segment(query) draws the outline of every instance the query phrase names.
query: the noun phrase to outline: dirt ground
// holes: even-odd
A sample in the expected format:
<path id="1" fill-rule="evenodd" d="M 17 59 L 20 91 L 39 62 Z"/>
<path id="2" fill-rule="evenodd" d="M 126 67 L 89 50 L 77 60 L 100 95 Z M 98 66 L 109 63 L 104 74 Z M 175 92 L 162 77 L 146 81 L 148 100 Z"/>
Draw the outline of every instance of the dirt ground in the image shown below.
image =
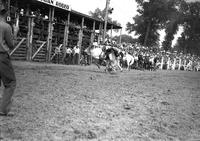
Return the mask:
<path id="1" fill-rule="evenodd" d="M 47 141 L 140 141 L 200 141 L 200 72 L 173 71 L 159 70 L 154 72 L 133 70 L 109 74 L 104 72 L 104 68 L 99 69 L 95 66 L 67 66 L 51 64 L 42 64 L 26 62 L 13 62 L 18 82 L 14 97 L 13 108 L 14 117 L 0 117 L 0 140 Z"/>

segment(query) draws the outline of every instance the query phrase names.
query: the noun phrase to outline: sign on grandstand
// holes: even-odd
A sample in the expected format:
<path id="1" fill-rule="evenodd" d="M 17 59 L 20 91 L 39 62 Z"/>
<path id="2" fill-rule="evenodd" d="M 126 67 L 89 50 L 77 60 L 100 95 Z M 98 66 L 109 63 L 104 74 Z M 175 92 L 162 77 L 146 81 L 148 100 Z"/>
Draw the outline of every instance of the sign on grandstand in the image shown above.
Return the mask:
<path id="1" fill-rule="evenodd" d="M 66 4 L 62 2 L 60 2 L 56 0 L 35 0 L 49 5 L 50 5 L 66 10 L 71 11 L 71 9 L 70 5 Z"/>

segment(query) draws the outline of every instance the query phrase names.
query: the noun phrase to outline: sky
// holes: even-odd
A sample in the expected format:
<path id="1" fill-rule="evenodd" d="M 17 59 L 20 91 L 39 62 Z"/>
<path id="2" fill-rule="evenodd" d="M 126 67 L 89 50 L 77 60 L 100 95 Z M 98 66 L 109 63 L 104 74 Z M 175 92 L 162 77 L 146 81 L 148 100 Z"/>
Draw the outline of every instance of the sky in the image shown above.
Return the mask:
<path id="1" fill-rule="evenodd" d="M 137 6 L 137 2 L 136 4 L 135 0 L 110 0 L 110 7 L 113 8 L 114 8 L 113 13 L 110 15 L 109 16 L 113 19 L 111 20 L 116 20 L 121 24 L 122 28 L 122 34 L 128 34 L 125 30 L 126 24 L 127 22 L 131 22 L 133 21 L 132 18 L 138 13 L 136 12 Z M 93 11 L 92 12 L 97 8 L 104 9 L 106 5 L 106 0 L 58 0 L 70 5 L 72 9 L 88 15 L 89 15 L 89 11 Z M 121 33 L 117 33 L 115 34 L 119 34 Z"/>
<path id="2" fill-rule="evenodd" d="M 125 30 L 127 22 L 129 22 L 133 23 L 133 18 L 137 13 L 137 2 L 136 4 L 135 0 L 110 0 L 110 7 L 115 9 L 113 11 L 113 13 L 109 16 L 113 19 L 111 20 L 116 20 L 121 24 L 122 28 L 122 34 L 127 34 L 135 38 L 136 36 L 133 34 L 135 33 L 129 34 Z M 89 11 L 93 11 L 97 8 L 104 9 L 106 5 L 106 0 L 57 0 L 63 2 L 71 6 L 72 9 L 85 14 L 89 15 Z M 180 29 L 175 37 L 175 38 L 172 43 L 172 45 L 173 47 L 176 43 L 177 38 L 181 36 L 180 35 L 182 32 L 183 31 L 181 27 L 180 28 Z M 160 31 L 159 30 L 160 36 L 160 45 L 163 40 L 165 35 L 165 34 L 164 30 Z M 116 33 L 113 33 L 114 37 L 116 35 L 120 35 L 120 32 Z M 186 0 L 189 1 L 200 1 L 200 0 Z"/>

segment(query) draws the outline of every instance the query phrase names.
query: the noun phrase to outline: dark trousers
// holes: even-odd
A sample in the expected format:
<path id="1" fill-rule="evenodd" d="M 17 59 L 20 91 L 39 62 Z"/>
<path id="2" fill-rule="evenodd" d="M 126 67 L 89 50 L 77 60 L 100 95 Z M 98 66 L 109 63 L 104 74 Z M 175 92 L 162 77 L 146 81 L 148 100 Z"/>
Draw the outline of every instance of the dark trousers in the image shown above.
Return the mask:
<path id="1" fill-rule="evenodd" d="M 3 81 L 4 89 L 0 105 L 0 112 L 6 113 L 7 114 L 10 110 L 12 102 L 12 97 L 14 93 L 14 91 L 16 87 L 16 79 L 13 67 L 11 63 L 10 56 L 6 53 L 1 53 L 0 51 L 0 76 L 2 83 Z"/>
<path id="2" fill-rule="evenodd" d="M 67 53 L 65 59 L 65 64 L 69 65 L 70 64 L 72 63 L 72 58 L 71 60 L 72 57 L 70 56 L 72 55 Z"/>
<path id="3" fill-rule="evenodd" d="M 73 57 L 73 64 L 76 64 L 77 65 L 79 61 L 79 55 L 80 54 L 76 53 L 75 54 Z"/>

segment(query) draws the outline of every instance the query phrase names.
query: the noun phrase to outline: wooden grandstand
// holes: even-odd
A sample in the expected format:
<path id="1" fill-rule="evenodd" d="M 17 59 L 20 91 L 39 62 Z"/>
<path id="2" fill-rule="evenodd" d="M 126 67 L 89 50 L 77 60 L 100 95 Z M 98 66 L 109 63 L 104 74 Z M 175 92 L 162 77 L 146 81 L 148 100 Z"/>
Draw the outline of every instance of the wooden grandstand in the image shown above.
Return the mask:
<path id="1" fill-rule="evenodd" d="M 13 60 L 22 60 L 42 62 L 55 62 L 55 55 L 54 55 L 56 47 L 60 49 L 61 53 L 58 60 L 61 60 L 65 53 L 65 47 L 74 47 L 76 44 L 82 50 L 90 46 L 93 42 L 96 34 L 95 31 L 102 30 L 104 25 L 104 21 L 96 19 L 71 9 L 69 5 L 61 3 L 57 0 L 7 0 L 9 9 L 10 20 L 11 24 L 19 24 L 19 31 L 15 49 L 11 51 L 10 55 Z M 107 23 L 107 29 L 121 29 L 121 27 L 111 23 Z M 103 36 L 99 33 L 98 36 Z M 99 37 L 96 39 L 100 39 Z M 59 62 L 62 63 L 62 61 Z"/>

